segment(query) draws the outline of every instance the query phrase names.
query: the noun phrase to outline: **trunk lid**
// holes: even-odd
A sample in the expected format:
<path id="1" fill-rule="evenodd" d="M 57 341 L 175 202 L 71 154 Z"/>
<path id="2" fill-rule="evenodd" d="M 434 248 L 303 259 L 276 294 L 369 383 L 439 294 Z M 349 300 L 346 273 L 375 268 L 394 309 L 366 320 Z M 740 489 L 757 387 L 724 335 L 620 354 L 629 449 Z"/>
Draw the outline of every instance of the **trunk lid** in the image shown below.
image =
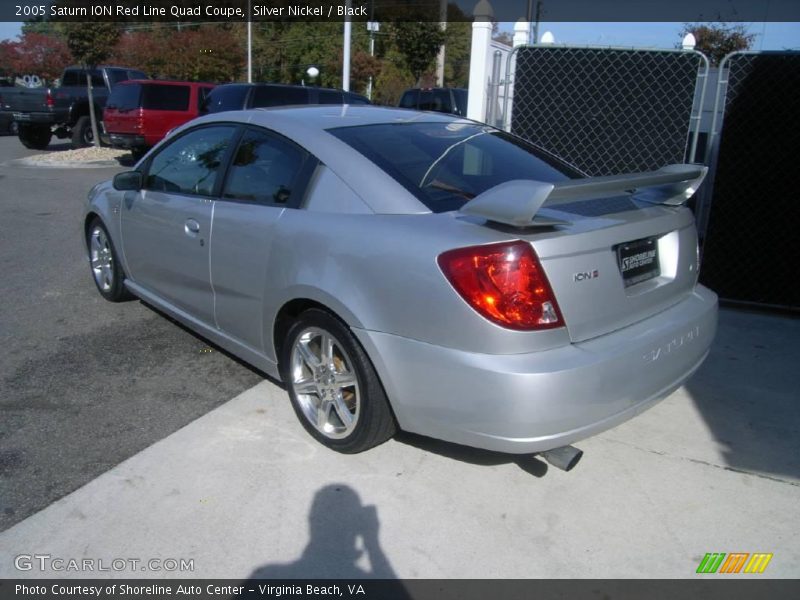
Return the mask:
<path id="1" fill-rule="evenodd" d="M 692 214 L 688 209 L 653 206 L 636 208 L 627 198 L 616 199 L 617 208 L 608 199 L 579 203 L 556 210 L 543 209 L 542 214 L 557 219 L 570 219 L 570 224 L 559 226 L 557 231 L 524 236 L 531 241 L 546 273 L 563 315 L 572 341 L 578 342 L 611 332 L 651 316 L 680 301 L 692 292 L 697 280 L 697 240 Z M 620 208 L 620 200 L 632 205 L 626 212 L 602 213 Z M 623 276 L 622 262 L 627 258 L 628 269 Z"/>
<path id="2" fill-rule="evenodd" d="M 653 172 L 569 180 L 553 184 L 526 180 L 507 181 L 477 196 L 462 207 L 460 213 L 485 218 L 487 226 L 513 233 L 532 244 L 546 273 L 565 321 L 571 341 L 578 342 L 612 332 L 662 311 L 689 295 L 696 284 L 698 267 L 696 230 L 692 213 L 680 205 L 697 189 L 705 174 L 705 168 L 697 165 L 672 165 Z"/>

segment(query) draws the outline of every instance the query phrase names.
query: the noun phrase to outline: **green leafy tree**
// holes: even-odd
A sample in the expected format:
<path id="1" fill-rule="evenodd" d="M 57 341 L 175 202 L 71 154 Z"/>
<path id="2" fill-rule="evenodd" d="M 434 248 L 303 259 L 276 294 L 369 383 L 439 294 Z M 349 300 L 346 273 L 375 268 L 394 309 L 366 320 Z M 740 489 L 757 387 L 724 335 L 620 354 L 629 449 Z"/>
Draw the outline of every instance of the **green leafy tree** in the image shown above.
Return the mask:
<path id="1" fill-rule="evenodd" d="M 77 62 L 87 69 L 86 76 L 89 110 L 94 144 L 99 147 L 100 141 L 94 105 L 91 78 L 89 70 L 102 63 L 112 52 L 120 36 L 120 30 L 116 23 L 104 22 L 65 22 L 60 24 L 68 47 Z"/>
<path id="2" fill-rule="evenodd" d="M 420 80 L 423 74 L 431 68 L 442 44 L 444 43 L 446 35 L 440 28 L 439 23 L 433 22 L 399 22 L 393 24 L 391 30 L 394 45 L 401 55 L 405 65 L 416 81 Z"/>
<path id="3" fill-rule="evenodd" d="M 750 49 L 755 39 L 755 35 L 747 32 L 746 26 L 740 24 L 719 23 L 705 23 L 685 24 L 679 34 L 682 41 L 686 34 L 691 33 L 696 37 L 696 49 L 706 55 L 713 66 L 717 66 L 726 55 L 734 51 Z M 682 46 L 678 42 L 677 47 Z"/>

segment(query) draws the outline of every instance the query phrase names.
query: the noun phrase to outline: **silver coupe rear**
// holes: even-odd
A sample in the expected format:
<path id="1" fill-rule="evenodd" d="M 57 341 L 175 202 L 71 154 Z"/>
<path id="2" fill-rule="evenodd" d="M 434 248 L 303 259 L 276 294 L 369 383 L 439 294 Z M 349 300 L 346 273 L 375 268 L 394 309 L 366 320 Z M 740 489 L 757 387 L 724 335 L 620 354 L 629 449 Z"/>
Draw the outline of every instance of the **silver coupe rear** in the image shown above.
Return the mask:
<path id="1" fill-rule="evenodd" d="M 472 121 L 444 115 L 375 107 L 329 106 L 229 112 L 198 119 L 175 131 L 131 170 L 95 187 L 89 195 L 85 223 L 88 252 L 97 288 L 109 300 L 118 301 L 132 294 L 160 308 L 216 344 L 285 383 L 301 423 L 317 440 L 340 452 L 359 452 L 385 441 L 400 429 L 471 446 L 512 453 L 536 453 L 562 447 L 628 420 L 678 388 L 703 362 L 716 331 L 717 297 L 698 283 L 697 237 L 692 212 L 682 205 L 702 181 L 706 169 L 695 165 L 671 165 L 652 172 L 588 178 L 554 156 L 511 135 Z"/>

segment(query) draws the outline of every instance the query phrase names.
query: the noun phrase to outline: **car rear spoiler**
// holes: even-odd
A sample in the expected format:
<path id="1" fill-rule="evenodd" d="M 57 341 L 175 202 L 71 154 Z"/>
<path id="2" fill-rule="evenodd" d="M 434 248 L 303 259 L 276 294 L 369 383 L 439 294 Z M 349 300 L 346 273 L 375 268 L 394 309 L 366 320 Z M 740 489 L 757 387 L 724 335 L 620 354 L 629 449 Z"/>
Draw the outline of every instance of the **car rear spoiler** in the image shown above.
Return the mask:
<path id="1" fill-rule="evenodd" d="M 554 208 L 562 203 L 617 196 L 625 194 L 634 195 L 635 199 L 653 203 L 675 206 L 682 205 L 693 195 L 706 175 L 708 167 L 692 164 L 673 164 L 654 171 L 566 180 L 555 184 L 531 180 L 512 180 L 490 188 L 469 201 L 459 209 L 461 213 L 485 218 L 490 221 L 522 228 L 535 227 L 548 227 L 566 222 L 536 215 L 544 205 Z"/>

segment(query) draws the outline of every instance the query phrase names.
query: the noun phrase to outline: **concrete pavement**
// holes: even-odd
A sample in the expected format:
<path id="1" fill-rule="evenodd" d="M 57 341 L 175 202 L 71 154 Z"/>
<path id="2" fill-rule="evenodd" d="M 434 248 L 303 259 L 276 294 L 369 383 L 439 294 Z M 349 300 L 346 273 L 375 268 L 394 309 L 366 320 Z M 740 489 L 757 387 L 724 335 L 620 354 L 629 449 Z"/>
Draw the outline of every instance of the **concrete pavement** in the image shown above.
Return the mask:
<path id="1" fill-rule="evenodd" d="M 170 559 L 192 561 L 194 571 L 172 572 L 126 568 L 102 573 L 103 577 L 297 577 L 512 578 L 558 577 L 615 578 L 691 578 L 706 552 L 770 552 L 775 554 L 764 574 L 736 577 L 796 577 L 800 571 L 800 543 L 796 535 L 800 506 L 797 343 L 800 339 L 800 322 L 794 319 L 726 310 L 721 314 L 720 333 L 711 357 L 692 382 L 643 415 L 615 429 L 578 444 L 585 452 L 582 463 L 568 474 L 556 470 L 533 458 L 518 459 L 405 435 L 359 456 L 338 455 L 315 443 L 297 422 L 282 388 L 264 381 L 134 456 L 44 510 L 0 534 L 0 577 L 97 576 L 97 571 L 19 571 L 13 566 L 18 555 L 46 554 L 52 558 L 101 560 L 107 568 L 114 559 Z"/>

